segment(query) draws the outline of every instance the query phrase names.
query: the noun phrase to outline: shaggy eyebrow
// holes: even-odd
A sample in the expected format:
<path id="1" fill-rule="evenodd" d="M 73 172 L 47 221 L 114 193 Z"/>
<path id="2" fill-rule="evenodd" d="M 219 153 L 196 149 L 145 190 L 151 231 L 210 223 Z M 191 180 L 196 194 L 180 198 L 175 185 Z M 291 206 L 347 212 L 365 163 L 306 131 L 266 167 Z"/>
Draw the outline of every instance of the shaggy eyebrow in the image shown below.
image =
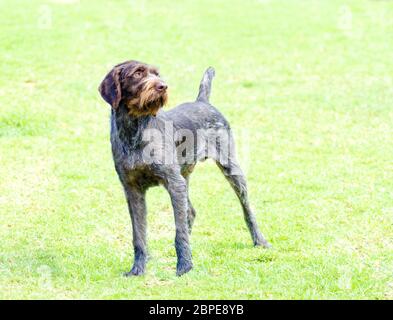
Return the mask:
<path id="1" fill-rule="evenodd" d="M 153 73 L 157 74 L 158 75 L 159 74 L 159 70 L 156 68 L 150 68 L 150 72 Z"/>
<path id="2" fill-rule="evenodd" d="M 130 70 L 126 70 L 124 76 L 126 77 L 130 77 L 135 73 L 139 71 L 144 72 L 146 69 L 146 67 L 142 66 L 138 66 Z"/>
<path id="3" fill-rule="evenodd" d="M 140 71 L 142 72 L 146 70 L 146 67 L 142 66 L 140 66 L 136 68 L 132 73 L 134 73 Z"/>

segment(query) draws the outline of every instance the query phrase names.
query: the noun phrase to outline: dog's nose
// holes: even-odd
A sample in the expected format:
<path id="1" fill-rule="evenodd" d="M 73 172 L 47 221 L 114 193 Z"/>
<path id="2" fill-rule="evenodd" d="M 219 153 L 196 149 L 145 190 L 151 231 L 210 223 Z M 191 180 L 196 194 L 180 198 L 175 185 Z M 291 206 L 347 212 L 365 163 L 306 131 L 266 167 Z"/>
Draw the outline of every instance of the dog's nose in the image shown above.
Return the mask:
<path id="1" fill-rule="evenodd" d="M 160 92 L 162 92 L 166 90 L 168 86 L 166 84 L 162 83 L 158 83 L 156 86 L 156 90 Z"/>

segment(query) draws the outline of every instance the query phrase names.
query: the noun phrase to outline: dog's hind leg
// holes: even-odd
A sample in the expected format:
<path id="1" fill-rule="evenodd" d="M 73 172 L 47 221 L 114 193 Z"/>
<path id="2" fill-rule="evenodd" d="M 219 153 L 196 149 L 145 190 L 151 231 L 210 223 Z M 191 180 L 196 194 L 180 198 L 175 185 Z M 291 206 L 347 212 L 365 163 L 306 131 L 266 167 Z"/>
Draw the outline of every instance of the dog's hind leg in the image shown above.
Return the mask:
<path id="1" fill-rule="evenodd" d="M 181 173 L 184 178 L 186 182 L 187 188 L 187 203 L 188 201 L 187 215 L 188 229 L 190 234 L 192 233 L 191 232 L 194 220 L 195 220 L 196 212 L 193 206 L 192 205 L 189 194 L 189 182 L 190 176 L 195 166 L 195 164 L 191 164 L 183 168 Z"/>
<path id="2" fill-rule="evenodd" d="M 145 192 L 141 190 L 136 189 L 126 186 L 125 190 L 128 206 L 132 222 L 133 237 L 134 255 L 134 263 L 131 271 L 125 274 L 127 276 L 131 276 L 133 275 L 138 276 L 144 274 L 147 258 L 146 231 L 146 215 Z"/>
<path id="3" fill-rule="evenodd" d="M 191 233 L 193 224 L 195 219 L 196 213 L 196 212 L 190 200 L 189 195 L 189 176 L 186 176 L 185 179 L 186 179 L 187 187 L 187 197 L 188 203 L 187 218 L 189 230 L 190 235 Z"/>
<path id="4" fill-rule="evenodd" d="M 248 228 L 250 232 L 255 246 L 262 246 L 266 248 L 270 247 L 270 245 L 259 230 L 257 223 L 256 218 L 249 205 L 248 197 L 247 192 L 247 187 L 245 177 L 235 159 L 232 157 L 228 163 L 222 164 L 220 162 L 216 161 L 217 164 L 232 187 L 240 201 L 243 211 L 245 220 Z"/>

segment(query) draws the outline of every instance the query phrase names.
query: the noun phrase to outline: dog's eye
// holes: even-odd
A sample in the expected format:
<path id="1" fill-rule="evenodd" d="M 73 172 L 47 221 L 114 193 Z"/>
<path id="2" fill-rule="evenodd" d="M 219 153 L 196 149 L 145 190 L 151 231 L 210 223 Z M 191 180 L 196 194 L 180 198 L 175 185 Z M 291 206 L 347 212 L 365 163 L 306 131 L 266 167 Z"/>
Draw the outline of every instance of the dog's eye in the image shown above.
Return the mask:
<path id="1" fill-rule="evenodd" d="M 133 76 L 135 78 L 140 78 L 142 75 L 142 71 L 138 71 L 134 73 Z"/>

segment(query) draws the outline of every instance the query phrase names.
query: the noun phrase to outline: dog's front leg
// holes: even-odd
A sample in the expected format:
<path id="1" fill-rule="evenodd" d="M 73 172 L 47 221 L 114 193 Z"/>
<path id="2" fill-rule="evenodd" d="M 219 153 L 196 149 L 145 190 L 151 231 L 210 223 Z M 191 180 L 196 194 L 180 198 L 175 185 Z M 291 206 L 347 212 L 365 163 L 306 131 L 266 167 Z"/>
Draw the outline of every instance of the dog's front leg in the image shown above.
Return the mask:
<path id="1" fill-rule="evenodd" d="M 147 258 L 146 231 L 146 215 L 145 192 L 139 189 L 131 188 L 127 186 L 125 189 L 129 211 L 131 217 L 133 234 L 134 258 L 134 263 L 131 271 L 125 274 L 127 276 L 131 276 L 133 275 L 138 276 L 144 274 Z"/>
<path id="2" fill-rule="evenodd" d="M 171 175 L 167 180 L 166 187 L 169 193 L 171 200 L 174 212 L 176 231 L 175 244 L 177 256 L 177 275 L 180 276 L 192 269 L 192 260 L 191 251 L 189 243 L 189 236 L 187 214 L 187 210 L 188 206 L 187 201 L 187 185 L 185 180 L 180 174 Z"/>

